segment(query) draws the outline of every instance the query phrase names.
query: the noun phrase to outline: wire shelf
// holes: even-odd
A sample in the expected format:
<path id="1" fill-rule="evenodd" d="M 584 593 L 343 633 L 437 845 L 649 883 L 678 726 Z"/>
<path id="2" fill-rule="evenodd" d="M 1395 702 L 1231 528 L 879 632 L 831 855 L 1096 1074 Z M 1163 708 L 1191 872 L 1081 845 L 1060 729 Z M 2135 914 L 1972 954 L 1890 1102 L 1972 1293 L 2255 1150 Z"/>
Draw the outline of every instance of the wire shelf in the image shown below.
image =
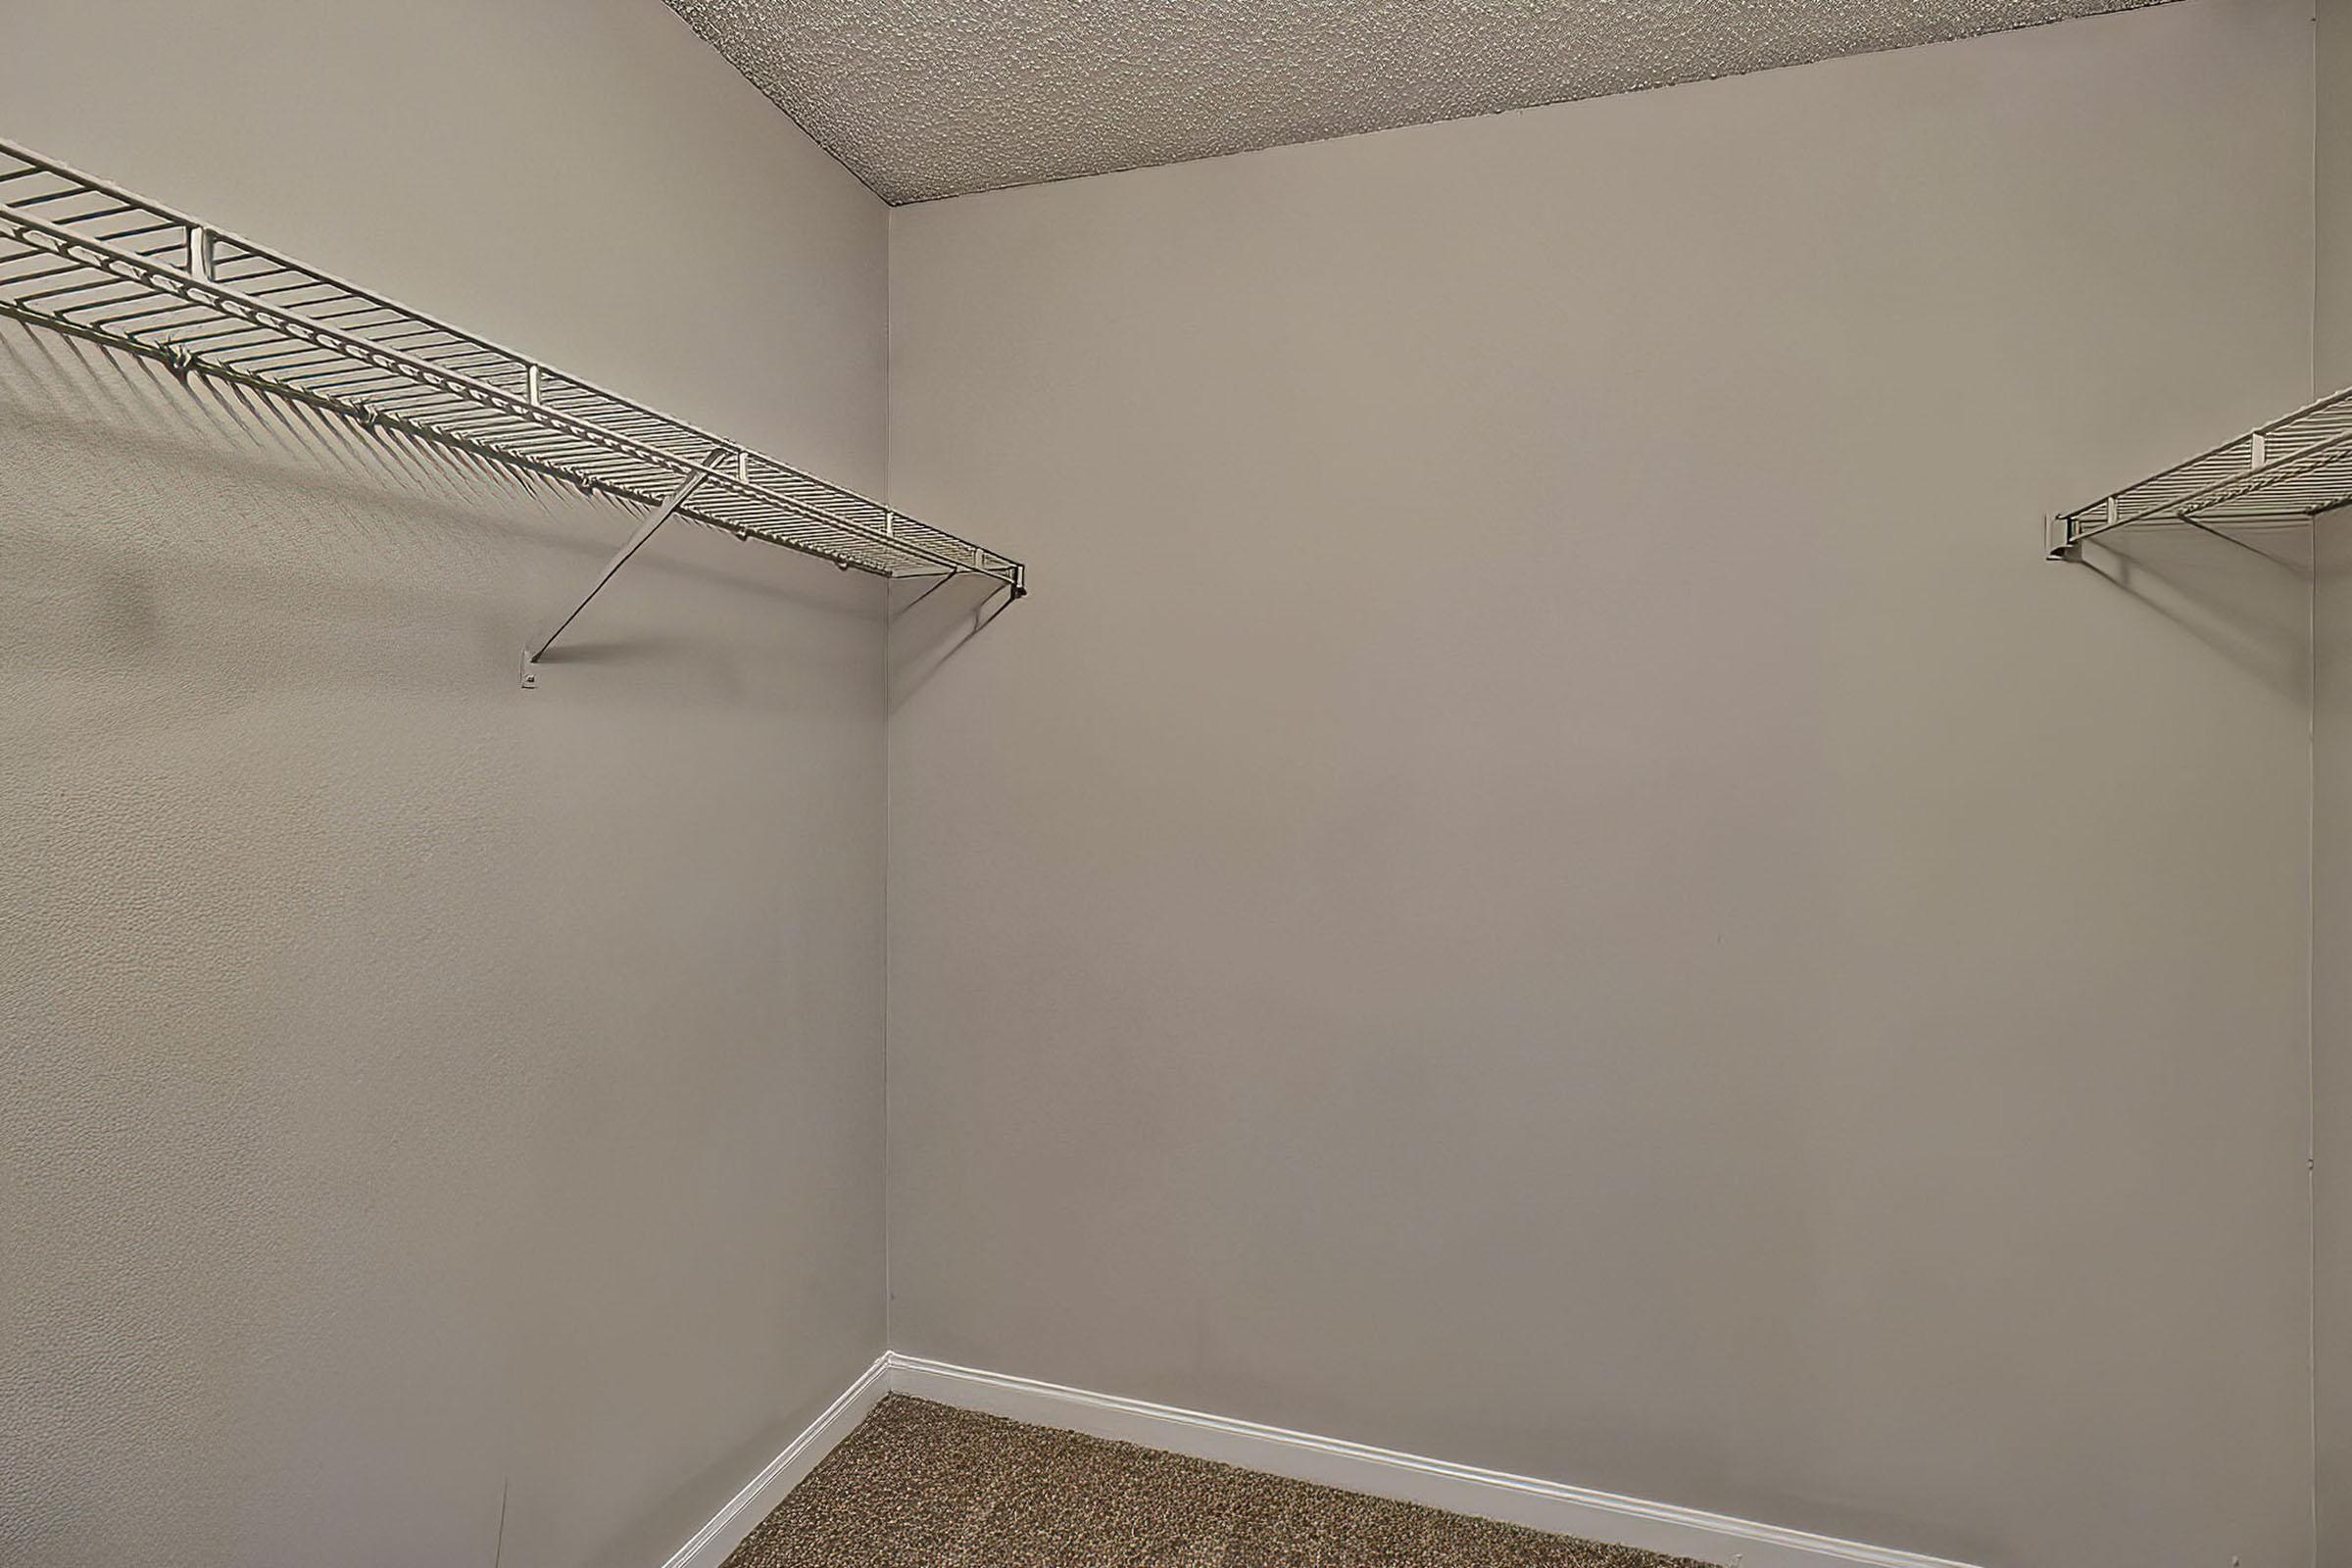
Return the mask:
<path id="1" fill-rule="evenodd" d="M 1025 570 L 1013 560 L 275 253 L 27 151 L 0 141 L 0 313 L 478 453 L 494 460 L 654 508 L 690 487 L 674 515 L 747 539 L 760 539 L 885 577 L 989 576 L 1020 595 Z"/>
<path id="2" fill-rule="evenodd" d="M 2090 505 L 2050 518 L 2048 545 L 2052 559 L 2067 559 L 2086 541 L 2115 530 L 2171 522 L 2209 528 L 2301 521 L 2352 502 L 2352 388 L 2338 392 Z"/>

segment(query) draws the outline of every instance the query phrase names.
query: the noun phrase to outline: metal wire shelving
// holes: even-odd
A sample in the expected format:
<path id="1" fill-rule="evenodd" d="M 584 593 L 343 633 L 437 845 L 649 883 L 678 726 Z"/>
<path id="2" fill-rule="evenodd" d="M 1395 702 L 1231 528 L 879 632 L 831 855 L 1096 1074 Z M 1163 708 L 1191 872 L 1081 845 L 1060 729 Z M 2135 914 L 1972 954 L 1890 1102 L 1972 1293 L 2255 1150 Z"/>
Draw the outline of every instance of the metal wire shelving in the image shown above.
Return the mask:
<path id="1" fill-rule="evenodd" d="M 2089 505 L 2048 518 L 2047 553 L 2052 560 L 2074 560 L 2084 543 L 2116 531 L 2154 524 L 2184 524 L 2209 529 L 2303 521 L 2352 502 L 2352 387 L 2333 394 Z"/>
<path id="2" fill-rule="evenodd" d="M 310 267 L 5 141 L 0 141 L 0 313 L 410 433 L 654 509 L 653 516 L 568 615 L 523 656 L 524 685 L 539 655 L 655 529 L 671 516 L 889 578 L 986 577 L 1012 598 L 1026 591 L 1021 563 Z"/>

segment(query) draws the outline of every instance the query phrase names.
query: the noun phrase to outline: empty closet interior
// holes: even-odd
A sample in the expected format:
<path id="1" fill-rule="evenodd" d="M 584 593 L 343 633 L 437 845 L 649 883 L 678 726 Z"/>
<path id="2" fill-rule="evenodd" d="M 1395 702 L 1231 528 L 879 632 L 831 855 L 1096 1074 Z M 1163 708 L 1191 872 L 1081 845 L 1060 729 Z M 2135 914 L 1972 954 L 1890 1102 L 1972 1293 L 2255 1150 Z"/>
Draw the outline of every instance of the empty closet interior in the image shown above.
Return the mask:
<path id="1" fill-rule="evenodd" d="M 420 0 L 409 5 L 0 0 L 0 1567 L 924 1568 L 1292 1562 L 1335 1568 L 2322 1568 L 2352 1561 L 2352 13 L 2341 0 L 1538 0 L 1492 6 L 1022 0 Z"/>

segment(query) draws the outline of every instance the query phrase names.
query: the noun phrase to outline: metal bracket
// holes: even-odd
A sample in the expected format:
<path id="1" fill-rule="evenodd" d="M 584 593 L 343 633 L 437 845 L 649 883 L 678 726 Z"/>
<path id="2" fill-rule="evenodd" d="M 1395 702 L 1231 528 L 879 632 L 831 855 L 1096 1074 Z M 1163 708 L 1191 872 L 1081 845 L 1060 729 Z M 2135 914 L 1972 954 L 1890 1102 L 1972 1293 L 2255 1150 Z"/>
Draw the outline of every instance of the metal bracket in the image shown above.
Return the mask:
<path id="1" fill-rule="evenodd" d="M 2062 514 L 2045 514 L 2045 559 L 2055 562 L 2076 561 L 2078 548 L 2071 519 Z"/>
<path id="2" fill-rule="evenodd" d="M 717 466 L 726 449 L 714 448 L 704 466 L 691 471 L 662 503 L 632 538 L 611 560 L 585 593 L 543 639 L 523 651 L 520 662 L 520 684 L 525 689 L 536 689 L 536 664 L 554 642 L 654 533 L 678 511 L 705 479 L 718 471 Z"/>

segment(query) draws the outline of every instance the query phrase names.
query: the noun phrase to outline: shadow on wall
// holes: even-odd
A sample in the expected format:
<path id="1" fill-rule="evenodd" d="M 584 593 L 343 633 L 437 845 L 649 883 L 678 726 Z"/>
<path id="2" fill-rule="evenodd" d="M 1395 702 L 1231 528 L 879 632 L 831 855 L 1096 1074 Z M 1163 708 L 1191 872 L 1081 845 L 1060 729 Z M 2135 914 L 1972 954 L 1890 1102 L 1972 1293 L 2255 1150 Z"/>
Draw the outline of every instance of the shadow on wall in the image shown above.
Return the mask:
<path id="1" fill-rule="evenodd" d="M 505 684 L 526 638 L 546 628 L 643 516 L 638 509 L 457 449 L 200 375 L 182 377 L 144 358 L 0 318 L 0 415 L 15 440 L 0 494 L 9 508 L 0 547 L 10 560 L 0 589 L 13 633 L 0 631 L 0 660 L 20 667 L 252 658 L 257 628 L 299 609 L 282 644 L 309 683 L 359 684 L 377 678 L 388 641 L 409 657 L 429 632 L 433 658 L 459 657 Z M 879 594 L 818 563 L 678 524 L 547 658 L 550 663 L 658 666 L 669 683 L 744 695 L 733 667 L 741 655 L 826 659 L 823 630 L 782 607 L 879 621 Z M 649 620 L 629 608 L 694 603 L 691 619 Z"/>
<path id="2" fill-rule="evenodd" d="M 946 579 L 904 579 L 891 583 L 891 626 L 889 634 L 889 705 L 894 711 L 926 683 L 936 670 L 1014 602 L 1014 596 L 993 577 L 959 576 Z"/>
<path id="3" fill-rule="evenodd" d="M 2309 525 L 2297 524 L 2221 531 L 2186 525 L 2149 526 L 2120 531 L 2084 546 L 2082 564 L 2109 584 L 2186 630 L 2278 692 L 2301 700 L 2310 692 L 2309 622 L 2297 597 L 2278 593 L 2281 580 L 2310 583 L 2314 571 Z"/>

